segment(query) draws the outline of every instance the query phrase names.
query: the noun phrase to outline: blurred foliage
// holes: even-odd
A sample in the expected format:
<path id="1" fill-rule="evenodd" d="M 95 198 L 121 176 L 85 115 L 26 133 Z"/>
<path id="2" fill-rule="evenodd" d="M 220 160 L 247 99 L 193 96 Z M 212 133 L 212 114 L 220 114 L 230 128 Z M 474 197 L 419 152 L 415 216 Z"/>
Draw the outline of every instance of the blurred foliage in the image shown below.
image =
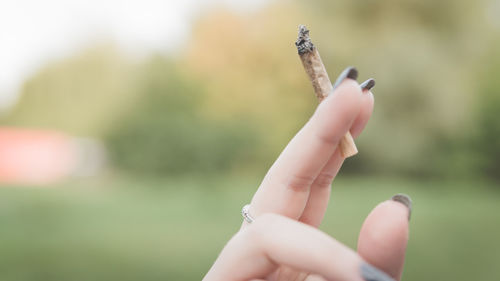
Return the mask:
<path id="1" fill-rule="evenodd" d="M 498 107 L 499 46 L 500 24 L 495 19 L 494 4 L 489 1 L 432 1 L 428 0 L 338 1 L 315 0 L 306 2 L 292 1 L 275 1 L 258 11 L 240 12 L 218 7 L 201 13 L 193 24 L 192 33 L 182 49 L 168 57 L 152 56 L 140 63 L 132 62 L 118 51 L 107 46 L 97 46 L 67 59 L 48 65 L 25 84 L 20 102 L 3 124 L 57 128 L 76 134 L 106 138 L 116 167 L 136 172 L 168 175 L 189 172 L 219 173 L 237 169 L 260 175 L 269 166 L 289 139 L 305 122 L 314 109 L 316 101 L 293 44 L 298 23 L 308 26 L 332 79 L 347 65 L 356 65 L 360 71 L 360 81 L 375 76 L 378 85 L 373 90 L 376 97 L 376 107 L 369 125 L 357 142 L 360 154 L 346 162 L 345 172 L 376 174 L 393 174 L 423 177 L 458 177 L 485 176 L 498 179 L 500 130 L 496 115 Z"/>
<path id="2" fill-rule="evenodd" d="M 191 73 L 206 85 L 207 99 L 205 106 L 205 114 L 220 119 L 230 119 L 240 116 L 246 116 L 259 125 L 261 135 L 265 138 L 266 146 L 261 148 L 273 154 L 267 160 L 274 158 L 276 153 L 307 119 L 317 103 L 293 44 L 296 37 L 297 18 L 301 17 L 295 5 L 278 5 L 259 11 L 254 14 L 237 14 L 228 10 L 215 10 L 202 15 L 194 25 L 192 38 L 187 44 L 187 49 L 183 61 Z M 284 9 L 288 13 L 281 13 Z"/>
<path id="3" fill-rule="evenodd" d="M 141 70 L 141 76 L 137 92 L 141 93 L 141 97 L 134 107 L 132 112 L 128 115 L 107 135 L 108 143 L 112 156 L 119 168 L 123 168 L 128 171 L 169 176 L 197 173 L 208 173 L 225 172 L 245 161 L 249 161 L 250 151 L 254 150 L 257 138 L 250 126 L 245 120 L 224 120 L 215 122 L 199 115 L 199 108 L 204 98 L 203 89 L 199 84 L 179 72 L 174 64 L 160 57 L 153 57 Z"/>
<path id="4" fill-rule="evenodd" d="M 389 1 L 317 1 L 317 5 L 311 5 L 314 15 L 321 15 L 321 19 L 314 28 L 318 37 L 324 39 L 328 47 L 326 52 L 321 51 L 327 65 L 338 65 L 337 74 L 344 65 L 352 64 L 358 66 L 362 79 L 374 76 L 378 83 L 374 90 L 376 104 L 374 114 L 365 132 L 357 142 L 361 152 L 357 158 L 347 161 L 348 167 L 375 173 L 404 174 L 414 176 L 456 176 L 470 175 L 469 170 L 474 169 L 478 161 L 463 161 L 459 159 L 475 156 L 463 148 L 476 123 L 474 112 L 478 102 L 476 78 L 480 66 L 476 60 L 488 49 L 484 47 L 499 30 L 493 32 L 484 19 L 485 4 L 462 1 Z"/>
<path id="5" fill-rule="evenodd" d="M 480 102 L 476 112 L 476 118 L 478 119 L 477 130 L 470 147 L 475 147 L 481 159 L 481 163 L 479 172 L 488 177 L 500 180 L 500 119 L 498 114 L 500 107 L 500 82 L 499 78 L 500 72 L 500 39 L 485 56 L 483 60 L 485 66 L 479 77 Z"/>
<path id="6" fill-rule="evenodd" d="M 134 67 L 118 49 L 110 43 L 102 43 L 87 49 L 81 53 L 69 58 L 49 63 L 24 84 L 18 104 L 1 123 L 16 126 L 48 128 L 62 130 L 72 134 L 80 135 L 101 136 L 111 128 L 128 108 L 137 93 L 128 90 L 132 84 L 130 77 L 134 76 Z"/>

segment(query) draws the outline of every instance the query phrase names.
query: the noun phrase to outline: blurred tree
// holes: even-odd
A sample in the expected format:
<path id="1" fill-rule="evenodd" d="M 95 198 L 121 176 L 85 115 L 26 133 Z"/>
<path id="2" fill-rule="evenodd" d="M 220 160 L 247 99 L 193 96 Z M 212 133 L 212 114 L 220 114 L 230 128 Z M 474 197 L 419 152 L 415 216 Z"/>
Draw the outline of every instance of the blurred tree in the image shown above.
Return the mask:
<path id="1" fill-rule="evenodd" d="M 276 4 L 250 14 L 237 13 L 224 9 L 217 9 L 206 12 L 194 25 L 192 38 L 188 43 L 183 61 L 191 75 L 202 81 L 207 94 L 202 109 L 205 116 L 219 120 L 231 120 L 235 118 L 246 118 L 257 124 L 258 132 L 264 142 L 256 152 L 261 160 L 253 166 L 260 171 L 268 168 L 272 161 L 299 127 L 305 123 L 317 103 L 312 89 L 298 57 L 294 43 L 298 24 L 304 19 L 294 4 Z"/>
<path id="2" fill-rule="evenodd" d="M 478 83 L 480 102 L 476 112 L 477 128 L 474 140 L 470 145 L 468 149 L 476 153 L 480 163 L 479 170 L 482 174 L 494 179 L 500 180 L 500 119 L 498 114 L 500 109 L 500 40 L 492 44 L 491 51 L 486 54 L 483 60 L 485 67 L 483 71 L 480 71 L 477 79 Z"/>
<path id="3" fill-rule="evenodd" d="M 203 100 L 203 89 L 198 82 L 182 74 L 175 63 L 158 56 L 154 56 L 142 68 L 140 78 L 135 91 L 141 93 L 141 97 L 134 107 L 107 136 L 107 141 L 111 156 L 117 166 L 127 171 L 153 175 L 172 176 L 190 174 L 222 173 L 243 165 L 239 163 L 251 162 L 251 155 L 257 139 L 250 126 L 245 120 L 231 120 L 214 122 L 199 115 L 199 107 Z"/>
<path id="4" fill-rule="evenodd" d="M 499 30 L 484 16 L 489 8 L 488 2 L 444 0 L 438 3 L 428 0 L 337 1 L 313 0 L 309 1 L 277 1 L 257 11 L 237 12 L 221 8 L 206 11 L 194 22 L 192 35 L 183 50 L 170 60 L 157 56 L 140 66 L 129 63 L 115 48 L 100 45 L 71 58 L 48 65 L 25 84 L 20 102 L 3 124 L 57 128 L 71 133 L 106 137 L 114 159 L 119 167 L 142 173 L 171 174 L 198 171 L 214 173 L 227 170 L 244 157 L 249 171 L 262 173 L 297 130 L 305 123 L 317 104 L 309 82 L 303 70 L 294 45 L 297 24 L 307 24 L 332 79 L 347 65 L 358 66 L 361 81 L 373 76 L 377 80 L 375 113 L 363 135 L 357 141 L 361 154 L 347 161 L 344 170 L 371 173 L 422 176 L 455 176 L 477 173 L 497 177 L 499 155 L 496 146 L 490 144 L 500 136 L 495 116 L 498 103 L 496 77 L 498 72 L 498 43 L 491 39 L 499 36 Z"/>
<path id="5" fill-rule="evenodd" d="M 318 0 L 300 4 L 302 8 L 315 16 L 314 35 L 320 39 L 319 44 L 328 46 L 322 54 L 327 66 L 333 66 L 336 74 L 346 65 L 355 65 L 360 69 L 361 80 L 374 76 L 378 82 L 374 92 L 376 99 L 375 112 L 366 131 L 357 142 L 361 152 L 356 159 L 347 161 L 346 169 L 355 166 L 358 171 L 362 167 L 365 171 L 423 176 L 439 176 L 463 172 L 467 165 L 463 165 L 459 172 L 455 169 L 460 165 L 447 165 L 446 160 L 452 153 L 456 159 L 469 157 L 467 152 L 461 153 L 461 145 L 468 139 L 474 125 L 474 111 L 479 98 L 472 94 L 476 89 L 474 78 L 479 68 L 477 58 L 485 51 L 484 46 L 492 34 L 484 31 L 487 24 L 484 18 L 485 3 L 465 1 L 415 1 L 411 0 L 399 1 L 388 0 L 378 1 L 332 1 Z M 447 148 L 442 147 L 445 140 Z"/>
<path id="6" fill-rule="evenodd" d="M 239 115 L 249 115 L 259 126 L 268 141 L 262 155 L 270 155 L 269 162 L 286 142 L 303 123 L 314 107 L 310 86 L 297 59 L 292 43 L 299 23 L 306 23 L 332 77 L 350 64 L 360 68 L 361 80 L 374 76 L 377 80 L 377 86 L 374 90 L 377 104 L 375 112 L 365 133 L 357 142 L 362 153 L 348 162 L 344 169 L 377 173 L 423 176 L 445 176 L 470 175 L 478 162 L 473 152 L 464 148 L 474 133 L 475 120 L 474 115 L 479 98 L 471 93 L 478 91 L 473 75 L 480 69 L 477 59 L 487 50 L 483 47 L 494 34 L 483 31 L 488 24 L 484 17 L 487 3 L 448 0 L 437 3 L 433 1 L 331 1 L 318 0 L 306 2 L 278 2 L 250 15 L 243 15 L 219 9 L 205 14 L 195 24 L 192 40 L 188 44 L 187 59 L 190 69 L 207 84 L 208 97 L 205 109 L 209 115 L 224 119 Z"/>
<path id="7" fill-rule="evenodd" d="M 25 83 L 20 94 L 20 101 L 2 122 L 7 125 L 57 129 L 65 131 L 72 134 L 90 136 L 99 136 L 106 132 L 121 115 L 126 112 L 135 99 L 137 93 L 129 91 L 133 82 L 133 65 L 118 50 L 113 44 L 98 44 L 74 56 L 50 63 L 44 67 Z"/>

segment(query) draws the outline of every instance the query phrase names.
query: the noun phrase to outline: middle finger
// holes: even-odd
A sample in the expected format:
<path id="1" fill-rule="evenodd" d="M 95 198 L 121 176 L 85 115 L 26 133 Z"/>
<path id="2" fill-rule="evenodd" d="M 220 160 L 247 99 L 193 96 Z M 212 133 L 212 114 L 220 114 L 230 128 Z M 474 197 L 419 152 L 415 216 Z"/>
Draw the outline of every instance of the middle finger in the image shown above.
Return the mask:
<path id="1" fill-rule="evenodd" d="M 300 217 L 308 200 L 310 187 L 313 182 L 334 153 L 340 140 L 346 133 L 352 125 L 360 110 L 362 98 L 361 89 L 356 81 L 351 79 L 345 79 L 318 107 L 313 116 L 290 142 L 270 169 L 253 198 L 251 204 L 251 211 L 254 216 L 269 212 L 283 215 L 295 219 Z"/>
<path id="2" fill-rule="evenodd" d="M 330 196 L 332 182 L 342 165 L 344 160 L 338 148 L 337 149 L 311 186 L 308 201 L 302 214 L 298 221 L 300 221 L 313 226 L 318 227 L 322 221 L 327 208 Z M 374 100 L 373 94 L 369 91 L 370 88 L 363 87 L 365 83 L 361 84 L 362 92 L 363 90 L 361 109 L 350 131 L 352 136 L 355 138 L 359 135 L 367 123 L 373 110 Z"/>

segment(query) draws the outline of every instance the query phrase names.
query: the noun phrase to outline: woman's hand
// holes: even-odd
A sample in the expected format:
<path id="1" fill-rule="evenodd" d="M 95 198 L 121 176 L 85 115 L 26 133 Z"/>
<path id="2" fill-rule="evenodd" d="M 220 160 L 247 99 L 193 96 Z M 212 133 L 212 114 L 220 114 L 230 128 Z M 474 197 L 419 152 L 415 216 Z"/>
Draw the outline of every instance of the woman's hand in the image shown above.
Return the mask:
<path id="1" fill-rule="evenodd" d="M 244 222 L 241 229 L 228 243 L 203 280 L 287 280 L 393 280 L 385 272 L 395 279 L 400 280 L 408 236 L 408 221 L 411 205 L 409 198 L 403 195 L 399 195 L 378 205 L 367 218 L 360 232 L 357 253 L 317 229 L 323 218 L 328 204 L 332 182 L 344 161 L 337 148 L 340 140 L 349 129 L 354 138 L 361 133 L 371 115 L 373 109 L 374 99 L 370 89 L 373 85 L 364 83 L 360 86 L 355 80 L 346 78 L 335 91 L 320 104 L 312 117 L 290 142 L 268 172 L 252 200 L 249 211 L 256 220 L 251 224 Z"/>

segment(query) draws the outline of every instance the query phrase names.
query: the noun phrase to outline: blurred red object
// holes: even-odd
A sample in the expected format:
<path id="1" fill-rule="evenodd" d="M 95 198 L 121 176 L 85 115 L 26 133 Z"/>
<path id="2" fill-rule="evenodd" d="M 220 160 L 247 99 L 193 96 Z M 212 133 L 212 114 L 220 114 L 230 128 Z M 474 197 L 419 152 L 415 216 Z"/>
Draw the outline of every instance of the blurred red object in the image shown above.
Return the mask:
<path id="1" fill-rule="evenodd" d="M 47 130 L 36 130 L 0 127 L 0 182 L 4 183 L 37 184 L 45 184 L 57 181 L 74 175 L 83 174 L 86 167 L 89 161 L 84 161 L 88 153 L 81 147 L 86 147 L 77 139 L 60 132 Z M 103 164 L 101 160 L 99 164 Z M 103 165 L 96 165 L 100 167 Z"/>

